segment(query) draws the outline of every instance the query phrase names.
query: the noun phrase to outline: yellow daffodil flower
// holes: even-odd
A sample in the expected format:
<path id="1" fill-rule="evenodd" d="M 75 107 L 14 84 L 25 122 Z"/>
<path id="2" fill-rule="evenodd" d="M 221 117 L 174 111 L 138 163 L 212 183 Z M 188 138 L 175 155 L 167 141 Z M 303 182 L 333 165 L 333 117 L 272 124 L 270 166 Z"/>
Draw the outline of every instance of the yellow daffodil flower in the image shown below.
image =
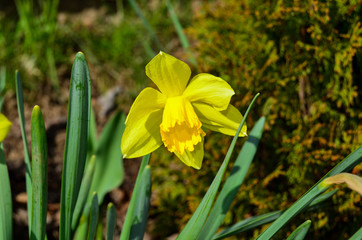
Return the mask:
<path id="1" fill-rule="evenodd" d="M 8 134 L 12 125 L 12 124 L 4 115 L 0 113 L 0 142 L 2 142 Z"/>
<path id="2" fill-rule="evenodd" d="M 197 75 L 189 81 L 192 72 L 187 64 L 166 53 L 161 52 L 146 65 L 146 74 L 156 85 L 158 89 L 147 87 L 139 94 L 132 106 L 126 121 L 126 127 L 122 137 L 121 150 L 125 158 L 133 158 L 143 156 L 155 150 L 163 144 L 171 152 L 175 153 L 180 160 L 187 165 L 197 169 L 201 168 L 204 152 L 203 145 L 205 133 L 202 127 L 229 135 L 234 136 L 242 119 L 242 115 L 234 106 L 230 105 L 230 100 L 234 92 L 230 85 L 222 79 L 209 74 L 203 73 Z M 247 136 L 247 129 L 245 124 L 239 136 Z"/>

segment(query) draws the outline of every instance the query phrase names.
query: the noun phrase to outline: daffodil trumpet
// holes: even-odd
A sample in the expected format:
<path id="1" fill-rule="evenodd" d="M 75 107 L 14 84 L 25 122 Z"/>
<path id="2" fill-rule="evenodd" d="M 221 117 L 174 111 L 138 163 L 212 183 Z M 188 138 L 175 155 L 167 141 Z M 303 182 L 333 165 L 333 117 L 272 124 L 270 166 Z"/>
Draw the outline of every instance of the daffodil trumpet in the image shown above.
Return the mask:
<path id="1" fill-rule="evenodd" d="M 201 169 L 204 152 L 204 146 L 205 128 L 228 135 L 234 136 L 243 117 L 241 113 L 230 103 L 231 96 L 236 94 L 229 84 L 221 78 L 205 73 L 198 74 L 189 81 L 191 74 L 191 70 L 187 64 L 168 54 L 161 52 L 146 65 L 146 74 L 155 84 L 158 88 L 147 87 L 138 95 L 131 108 L 126 120 L 126 127 L 122 139 L 121 148 L 124 158 L 136 158 L 152 152 L 163 144 L 169 151 L 174 153 L 183 163 L 196 169 Z M 247 128 L 245 124 L 238 136 L 242 137 L 247 136 Z"/>

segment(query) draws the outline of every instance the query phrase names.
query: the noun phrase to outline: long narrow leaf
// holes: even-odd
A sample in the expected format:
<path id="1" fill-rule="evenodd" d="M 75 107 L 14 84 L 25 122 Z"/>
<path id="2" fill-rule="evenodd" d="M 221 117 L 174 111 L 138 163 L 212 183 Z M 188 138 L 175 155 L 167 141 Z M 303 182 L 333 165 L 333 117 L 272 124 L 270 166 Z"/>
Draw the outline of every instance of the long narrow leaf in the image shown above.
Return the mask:
<path id="1" fill-rule="evenodd" d="M 251 109 L 256 99 L 259 95 L 259 92 L 254 98 L 248 108 L 246 112 L 233 139 L 228 151 L 222 164 L 217 174 L 200 204 L 180 234 L 177 239 L 195 239 L 201 231 L 213 203 L 219 187 L 223 176 L 225 172 L 238 138 L 240 132 Z"/>
<path id="2" fill-rule="evenodd" d="M 170 1 L 171 0 L 166 0 L 166 3 L 169 13 L 171 19 L 178 35 L 179 39 L 184 50 L 190 55 L 189 60 L 193 65 L 196 65 L 197 64 L 196 60 L 193 55 L 193 54 L 190 50 L 190 45 L 186 36 L 184 33 L 182 26 L 172 5 Z"/>
<path id="3" fill-rule="evenodd" d="M 32 216 L 30 225 L 31 233 L 30 239 L 35 240 L 44 240 L 46 233 L 46 225 L 47 203 L 48 174 L 48 162 L 46 136 L 46 132 L 42 113 L 39 106 L 35 106 L 32 112 L 31 121 L 31 138 L 32 160 L 32 188 L 33 192 L 32 197 L 32 206 L 31 210 L 32 212 L 31 216 Z"/>
<path id="4" fill-rule="evenodd" d="M 94 240 L 96 234 L 98 221 L 99 211 L 98 200 L 97 193 L 94 192 L 91 206 L 90 217 L 90 222 L 89 227 L 87 240 Z"/>
<path id="5" fill-rule="evenodd" d="M 93 156 L 96 149 L 97 139 L 97 135 L 96 122 L 95 115 L 93 109 L 91 109 L 90 119 L 89 130 L 88 144 L 87 151 L 87 165 L 88 163 L 88 162 Z"/>
<path id="6" fill-rule="evenodd" d="M 106 193 L 119 186 L 120 186 L 124 178 L 123 160 L 122 153 L 120 148 L 122 136 L 125 128 L 125 117 L 122 112 L 118 112 L 111 118 L 104 128 L 102 132 L 96 148 L 95 154 L 96 158 L 95 166 L 95 170 L 90 190 L 90 193 L 97 192 L 99 203 L 102 203 L 104 197 Z M 91 193 L 88 197 L 88 202 L 91 198 Z"/>
<path id="7" fill-rule="evenodd" d="M 84 172 L 84 174 L 79 192 L 78 198 L 74 209 L 72 220 L 72 230 L 74 231 L 76 228 L 78 224 L 79 219 L 83 211 L 90 189 L 91 183 L 93 178 L 95 166 L 95 156 L 93 156 L 89 161 L 89 162 Z"/>
<path id="8" fill-rule="evenodd" d="M 286 239 L 289 240 L 303 240 L 305 237 L 310 227 L 311 223 L 311 221 L 309 220 L 307 220 L 296 229 L 292 232 L 292 234 Z"/>
<path id="9" fill-rule="evenodd" d="M 282 211 L 276 211 L 252 217 L 243 220 L 235 224 L 228 228 L 221 231 L 215 235 L 212 239 L 221 239 L 249 230 L 260 226 L 275 220 L 276 219 L 282 214 Z"/>
<path id="10" fill-rule="evenodd" d="M 103 233 L 104 226 L 102 221 L 99 221 L 97 226 L 95 240 L 104 240 Z"/>
<path id="11" fill-rule="evenodd" d="M 149 209 L 151 192 L 151 171 L 149 165 L 147 165 L 144 170 L 143 170 L 139 187 L 136 191 L 135 196 L 137 200 L 135 205 L 133 209 L 134 210 L 133 214 L 131 231 L 130 232 L 130 239 L 134 239 L 141 240 L 143 239 L 146 227 L 148 213 Z"/>
<path id="12" fill-rule="evenodd" d="M 114 233 L 116 225 L 116 210 L 113 204 L 111 203 L 109 203 L 107 207 L 107 221 L 106 225 L 107 231 L 106 236 L 106 240 L 113 240 Z"/>
<path id="13" fill-rule="evenodd" d="M 142 12 L 135 0 L 129 0 L 129 2 L 132 7 L 136 13 L 142 21 L 147 30 L 153 39 L 159 49 L 159 50 L 163 50 L 164 48 L 158 38 L 154 31 Z"/>
<path id="14" fill-rule="evenodd" d="M 279 210 L 281 211 L 276 211 L 264 214 L 257 216 L 251 217 L 247 219 L 241 221 L 225 229 L 214 235 L 213 239 L 221 239 L 252 229 L 273 221 L 282 215 L 283 211 Z M 311 210 L 317 207 L 326 200 L 335 194 L 338 190 L 334 190 L 327 193 L 323 194 L 319 196 L 315 199 L 313 201 L 308 207 L 306 210 Z"/>
<path id="15" fill-rule="evenodd" d="M 23 90 L 22 85 L 20 74 L 17 70 L 15 73 L 16 96 L 17 100 L 17 106 L 20 123 L 22 137 L 24 148 L 25 173 L 26 186 L 27 198 L 28 220 L 29 225 L 30 227 L 31 218 L 31 210 L 32 188 L 32 182 L 31 175 L 32 177 L 28 143 L 25 130 L 24 104 Z M 30 236 L 30 228 L 29 229 L 29 238 Z"/>
<path id="16" fill-rule="evenodd" d="M 86 160 L 90 115 L 90 78 L 88 66 L 85 58 L 82 53 L 77 53 L 73 65 L 71 77 L 70 92 L 68 110 L 68 117 L 66 133 L 65 152 L 64 156 L 61 193 L 61 205 L 60 228 L 59 234 L 61 240 L 71 239 L 72 233 L 71 234 L 72 217 L 79 191 L 85 164 Z"/>
<path id="17" fill-rule="evenodd" d="M 12 203 L 10 183 L 7 166 L 6 163 L 5 156 L 2 143 L 0 143 L 0 187 L 1 191 L 0 198 L 0 239 L 7 240 L 11 240 L 12 238 Z"/>
<path id="18" fill-rule="evenodd" d="M 237 158 L 230 175 L 227 179 L 204 226 L 198 238 L 199 239 L 211 239 L 214 234 L 217 230 L 222 222 L 231 204 L 235 197 L 237 192 L 243 181 L 251 163 L 256 153 L 258 145 L 262 135 L 264 127 L 265 121 L 265 117 L 261 117 L 256 123 L 254 127 L 251 131 L 249 136 L 247 140 L 244 144 Z"/>
<path id="19" fill-rule="evenodd" d="M 352 153 L 335 167 L 329 172 L 309 190 L 296 202 L 289 208 L 274 222 L 256 239 L 262 240 L 266 240 L 271 238 L 291 219 L 305 208 L 315 198 L 329 188 L 329 185 L 324 184 L 323 181 L 326 177 L 333 176 L 339 173 L 344 172 L 351 170 L 355 166 L 362 162 L 362 146 Z"/>
<path id="20" fill-rule="evenodd" d="M 77 226 L 76 230 L 74 234 L 74 240 L 83 240 L 87 238 L 88 231 L 88 216 L 82 215 Z"/>
<path id="21" fill-rule="evenodd" d="M 141 186 L 146 183 L 146 180 L 150 180 L 147 175 L 151 173 L 143 174 L 143 173 L 148 165 L 150 157 L 150 154 L 144 156 L 142 160 L 141 164 L 137 177 L 133 193 L 131 199 L 130 204 L 129 204 L 126 216 L 122 229 L 121 235 L 120 236 L 120 240 L 129 240 L 131 235 L 132 227 L 137 216 L 138 211 L 137 210 L 138 206 L 142 206 L 143 205 L 145 201 L 137 197 L 141 194 L 138 193 L 146 186 Z"/>
<path id="22" fill-rule="evenodd" d="M 52 86 L 58 93 L 59 89 L 59 82 L 57 74 L 55 60 L 53 50 L 52 48 L 47 48 L 46 55 L 48 66 L 49 72 L 49 76 L 51 80 L 52 84 Z"/>
<path id="23" fill-rule="evenodd" d="M 350 236 L 352 237 L 348 239 L 350 240 L 358 240 L 362 239 L 362 227 L 352 236 Z"/>

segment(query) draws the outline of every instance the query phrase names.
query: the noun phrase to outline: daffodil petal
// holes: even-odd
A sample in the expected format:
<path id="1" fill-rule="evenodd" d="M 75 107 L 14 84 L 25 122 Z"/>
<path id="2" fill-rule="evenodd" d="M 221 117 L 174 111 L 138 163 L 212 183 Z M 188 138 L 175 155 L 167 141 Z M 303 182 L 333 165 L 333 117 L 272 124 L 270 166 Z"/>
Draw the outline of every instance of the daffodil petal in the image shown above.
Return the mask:
<path id="1" fill-rule="evenodd" d="M 11 128 L 12 124 L 4 115 L 0 113 L 0 142 L 2 142 L 8 134 Z"/>
<path id="2" fill-rule="evenodd" d="M 151 60 L 146 66 L 146 74 L 157 86 L 161 92 L 169 97 L 178 96 L 182 94 L 190 78 L 191 71 L 188 65 L 180 60 L 172 56 L 162 52 L 161 52 Z"/>
<path id="3" fill-rule="evenodd" d="M 231 87 L 227 82 L 220 78 L 206 73 L 202 73 L 195 76 L 190 82 L 183 94 L 184 97 L 188 98 L 190 102 L 200 102 L 205 103 L 212 106 L 216 109 L 220 111 L 225 110 L 228 106 L 230 102 L 231 96 L 235 94 L 234 90 Z"/>
<path id="4" fill-rule="evenodd" d="M 183 163 L 194 168 L 199 170 L 201 168 L 202 162 L 204 155 L 204 143 L 203 138 L 202 136 L 202 141 L 196 145 L 194 151 L 185 150 L 183 154 L 179 154 L 176 150 L 175 154 Z"/>
<path id="5" fill-rule="evenodd" d="M 126 121 L 126 127 L 122 137 L 121 148 L 124 157 L 133 158 L 143 156 L 155 150 L 162 145 L 160 130 L 160 125 L 162 121 L 163 109 L 166 98 L 158 91 L 151 88 L 145 88 L 139 95 L 132 106 Z"/>
<path id="6" fill-rule="evenodd" d="M 203 127 L 205 127 L 211 130 L 216 131 L 228 135 L 234 136 L 241 122 L 243 117 L 241 113 L 233 106 L 230 103 L 225 111 L 218 111 L 213 107 L 206 104 L 196 102 L 192 104 L 199 119 L 202 123 Z M 247 127 L 245 123 L 239 135 L 238 136 L 243 137 L 247 136 Z"/>
<path id="7" fill-rule="evenodd" d="M 154 88 L 148 87 L 141 91 L 141 92 L 137 97 L 132 105 L 128 115 L 126 119 L 126 126 L 130 117 L 136 119 L 145 114 L 152 112 L 156 110 L 163 109 L 166 103 L 166 97 Z"/>

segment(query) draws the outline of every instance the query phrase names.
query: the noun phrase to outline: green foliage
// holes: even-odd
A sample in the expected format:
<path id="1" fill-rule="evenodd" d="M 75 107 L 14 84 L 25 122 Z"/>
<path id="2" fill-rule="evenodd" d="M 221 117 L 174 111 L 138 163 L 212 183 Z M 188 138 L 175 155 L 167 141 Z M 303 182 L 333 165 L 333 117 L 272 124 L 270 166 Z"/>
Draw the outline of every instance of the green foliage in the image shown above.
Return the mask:
<path id="1" fill-rule="evenodd" d="M 6 240 L 11 240 L 13 235 L 12 233 L 13 229 L 12 224 L 12 206 L 11 191 L 10 184 L 9 175 L 4 152 L 3 145 L 4 144 L 0 143 L 0 185 L 1 189 L 0 200 L 0 238 Z"/>
<path id="2" fill-rule="evenodd" d="M 44 240 L 46 235 L 46 221 L 47 209 L 48 187 L 48 150 L 46 140 L 46 131 L 43 116 L 39 106 L 35 106 L 33 109 L 31 119 L 31 140 L 32 158 L 32 190 L 31 209 L 28 210 L 31 211 L 31 221 L 29 225 L 30 231 L 30 239 L 35 240 Z"/>
<path id="3" fill-rule="evenodd" d="M 180 47 L 180 43 L 165 1 L 155 1 L 151 4 L 147 1 L 117 1 L 117 8 L 114 2 L 101 2 L 99 8 L 85 9 L 77 13 L 62 12 L 58 13 L 58 0 L 41 1 L 29 0 L 16 0 L 16 12 L 0 10 L 0 66 L 6 66 L 8 73 L 18 69 L 28 81 L 24 82 L 24 90 L 36 90 L 40 85 L 57 89 L 64 86 L 63 78 L 68 78 L 72 62 L 70 56 L 80 50 L 86 54 L 90 65 L 92 66 L 96 89 L 104 92 L 109 87 L 120 83 L 131 90 L 131 96 L 148 84 L 147 78 L 144 73 L 144 66 L 160 49 L 152 38 L 157 37 L 166 51 L 177 51 Z M 191 20 L 190 9 L 190 1 L 172 1 L 174 11 L 179 18 L 179 22 L 183 25 Z M 136 13 L 129 2 L 136 2 L 149 26 L 153 29 L 153 36 L 147 29 L 144 22 Z M 33 101 L 36 94 L 32 92 L 26 96 Z M 58 94 L 52 94 L 56 100 L 61 101 Z M 14 88 L 13 83 L 9 82 L 9 88 Z M 176 31 L 180 31 L 180 25 Z"/>
<path id="4" fill-rule="evenodd" d="M 78 52 L 74 61 L 71 77 L 71 82 L 69 94 L 68 115 L 63 165 L 61 195 L 61 206 L 60 229 L 59 231 L 60 239 L 70 239 L 72 235 L 71 229 L 73 212 L 75 208 L 79 192 L 86 160 L 91 106 L 90 105 L 91 92 L 90 85 L 90 75 L 87 62 L 82 52 Z"/>
<path id="5" fill-rule="evenodd" d="M 357 148 L 362 142 L 360 134 L 362 130 L 360 105 L 362 97 L 357 93 L 361 90 L 362 48 L 362 27 L 361 23 L 362 7 L 358 1 L 248 1 L 216 1 L 202 6 L 202 10 L 195 12 L 194 26 L 188 32 L 197 41 L 193 48 L 196 53 L 201 71 L 214 73 L 228 81 L 236 91 L 235 106 L 244 107 L 251 98 L 253 92 L 262 92 L 257 102 L 264 107 L 254 112 L 253 119 L 261 115 L 267 115 L 265 136 L 262 141 L 259 156 L 263 161 L 257 160 L 252 164 L 246 184 L 241 189 L 241 193 L 234 207 L 235 213 L 229 217 L 239 219 L 246 215 L 260 214 L 287 206 L 325 174 L 325 170 L 336 164 L 352 150 Z M 319 238 L 330 229 L 349 235 L 347 228 L 337 222 L 348 216 L 349 222 L 358 219 L 358 203 L 361 197 L 348 191 L 339 193 L 333 200 L 342 206 L 330 211 L 339 211 L 338 215 L 318 213 L 310 215 L 317 229 L 323 226 L 325 230 L 314 231 L 315 236 Z M 217 149 L 224 148 L 217 139 L 209 139 L 205 144 L 216 150 L 212 154 L 218 160 L 222 155 Z M 353 172 L 359 174 L 361 167 L 356 167 Z"/>
<path id="6" fill-rule="evenodd" d="M 19 118 L 22 137 L 24 148 L 24 158 L 25 166 L 26 172 L 25 170 L 26 190 L 28 198 L 28 199 L 32 199 L 32 172 L 30 162 L 30 158 L 27 139 L 26 135 L 25 126 L 24 102 L 24 99 L 22 83 L 20 75 L 18 71 L 16 71 L 15 74 L 16 97 L 17 101 L 17 107 Z M 29 211 L 28 214 L 28 221 L 30 224 L 32 216 L 31 215 L 31 211 Z M 31 209 L 31 201 L 27 201 L 27 209 Z M 29 229 L 29 235 L 30 233 L 30 227 Z"/>
<path id="7" fill-rule="evenodd" d="M 135 239 L 142 239 L 145 232 L 146 223 L 148 214 L 150 200 L 151 194 L 151 172 L 149 164 L 150 154 L 144 156 L 141 163 L 137 177 L 132 197 L 130 202 L 128 208 L 126 216 L 120 237 L 120 240 Z"/>

